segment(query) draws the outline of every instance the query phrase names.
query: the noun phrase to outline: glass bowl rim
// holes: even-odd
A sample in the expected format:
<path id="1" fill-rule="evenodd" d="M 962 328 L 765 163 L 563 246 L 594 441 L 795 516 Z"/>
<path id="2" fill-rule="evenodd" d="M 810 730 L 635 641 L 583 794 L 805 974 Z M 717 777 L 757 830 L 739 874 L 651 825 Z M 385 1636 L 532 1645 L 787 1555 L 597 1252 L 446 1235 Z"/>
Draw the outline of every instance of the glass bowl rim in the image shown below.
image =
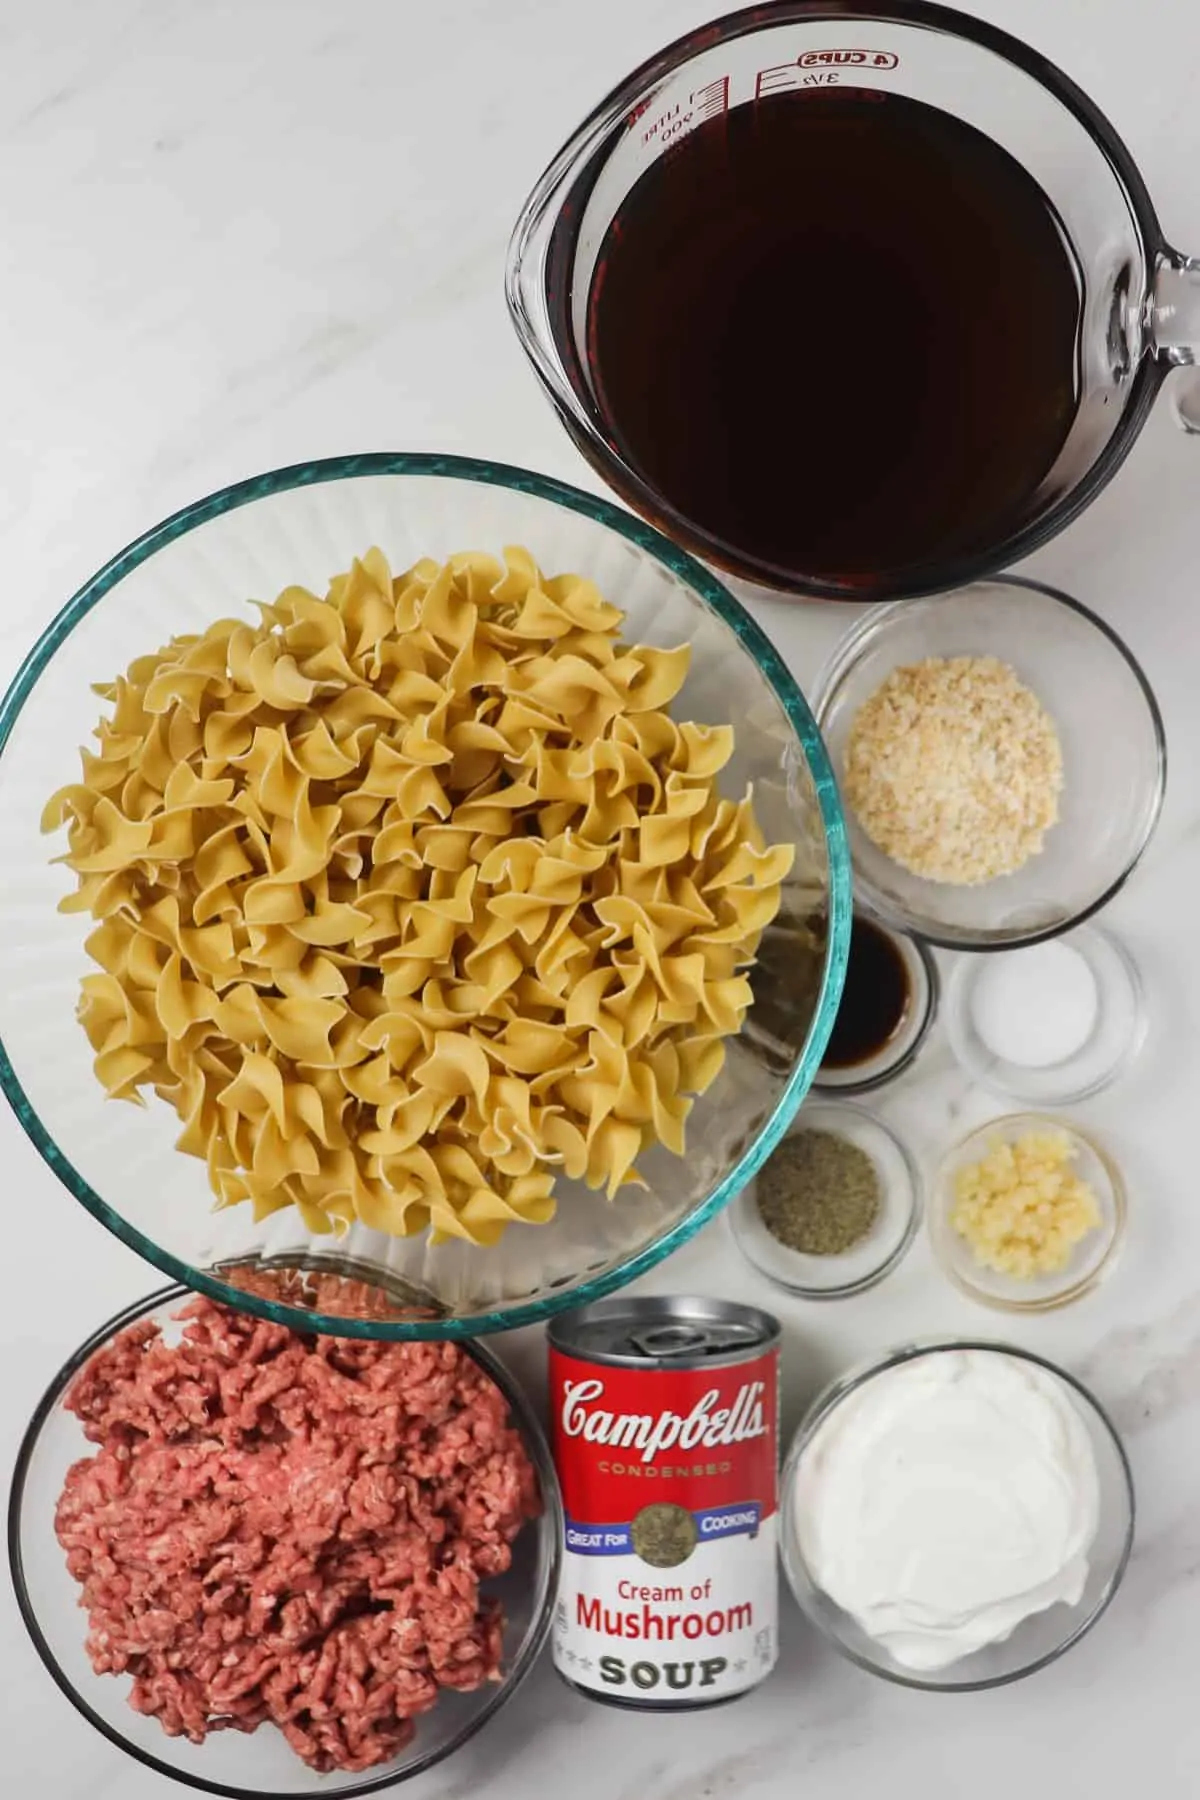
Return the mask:
<path id="1" fill-rule="evenodd" d="M 872 1675 L 901 1687 L 939 1694 L 975 1693 L 1009 1686 L 1053 1664 L 1091 1631 L 1108 1609 L 1121 1586 L 1132 1555 L 1137 1513 L 1136 1493 L 1128 1451 L 1107 1410 L 1081 1380 L 1046 1356 L 1003 1340 L 949 1335 L 910 1340 L 875 1358 L 859 1362 L 824 1386 L 808 1407 L 794 1433 L 782 1465 L 780 1478 L 781 1558 L 793 1599 L 807 1621 L 843 1658 Z M 1114 1567 L 1093 1607 L 1056 1646 L 1011 1672 L 979 1679 L 940 1683 L 890 1669 L 847 1646 L 800 1596 L 794 1571 L 799 1566 L 814 1588 L 795 1541 L 790 1503 L 797 1464 L 819 1426 L 839 1404 L 876 1376 L 929 1355 L 955 1351 L 995 1352 L 1032 1365 L 1058 1378 L 1087 1407 L 1111 1442 L 1122 1481 L 1126 1514 L 1122 1545 Z"/>
<path id="2" fill-rule="evenodd" d="M 98 1328 L 69 1355 L 46 1386 L 20 1439 L 10 1486 L 7 1513 L 7 1548 L 10 1572 L 19 1613 L 33 1647 L 56 1686 L 86 1721 L 113 1745 L 158 1774 L 189 1787 L 230 1800 L 306 1800 L 309 1790 L 245 1788 L 212 1780 L 173 1767 L 127 1737 L 100 1715 L 69 1678 L 46 1638 L 33 1607 L 26 1580 L 21 1535 L 27 1479 L 43 1430 L 60 1406 L 70 1382 L 92 1356 L 124 1328 L 158 1310 L 197 1296 L 184 1284 L 172 1284 L 128 1304 Z M 550 1632 L 563 1555 L 563 1510 L 556 1470 L 539 1415 L 499 1356 L 479 1342 L 467 1341 L 461 1345 L 502 1392 L 536 1471 L 544 1509 L 534 1524 L 542 1535 L 544 1564 L 536 1615 L 515 1659 L 478 1712 L 452 1741 L 428 1752 L 400 1772 L 386 1765 L 333 1795 L 331 1800 L 358 1800 L 429 1771 L 473 1739 L 523 1683 L 540 1656 Z"/>
<path id="3" fill-rule="evenodd" d="M 1095 1134 L 1064 1114 L 1030 1108 L 1004 1113 L 973 1128 L 945 1149 L 938 1158 L 933 1177 L 927 1217 L 927 1233 L 939 1271 L 967 1298 L 994 1311 L 1029 1316 L 1056 1311 L 1093 1292 L 1114 1269 L 1124 1244 L 1128 1218 L 1128 1195 L 1124 1176 L 1113 1154 Z M 1110 1187 L 1113 1217 L 1108 1240 L 1096 1265 L 1057 1292 L 1025 1299 L 992 1294 L 977 1285 L 951 1261 L 944 1235 L 952 1229 L 944 1214 L 949 1175 L 972 1144 L 979 1140 L 982 1147 L 989 1133 L 1015 1131 L 1018 1127 L 1063 1131 L 1083 1145 L 1100 1162 Z"/>
<path id="4" fill-rule="evenodd" d="M 999 938 L 968 935 L 953 936 L 898 909 L 887 896 L 872 889 L 862 900 L 890 929 L 904 932 L 935 947 L 968 955 L 1000 953 L 1048 941 L 1073 930 L 1102 911 L 1123 888 L 1144 857 L 1160 822 L 1167 785 L 1168 755 L 1165 725 L 1159 702 L 1141 664 L 1115 628 L 1077 598 L 1049 584 L 1022 576 L 983 573 L 970 581 L 950 589 L 886 603 L 865 613 L 836 644 L 813 684 L 812 712 L 821 729 L 831 702 L 866 651 L 884 637 L 890 626 L 922 605 L 947 606 L 975 587 L 1019 587 L 1075 614 L 1102 636 L 1127 666 L 1144 701 L 1156 750 L 1156 777 L 1146 829 L 1133 855 L 1111 882 L 1090 901 L 1063 920 Z"/>
<path id="5" fill-rule="evenodd" d="M 815 1287 L 787 1280 L 763 1267 L 745 1248 L 736 1219 L 738 1206 L 750 1204 L 748 1189 L 737 1197 L 727 1214 L 730 1233 L 744 1261 L 758 1275 L 781 1291 L 806 1301 L 824 1302 L 851 1298 L 871 1290 L 893 1273 L 905 1260 L 917 1238 L 925 1212 L 925 1194 L 920 1165 L 910 1148 L 892 1125 L 852 1099 L 844 1099 L 829 1092 L 814 1090 L 803 1114 L 799 1114 L 784 1136 L 805 1127 L 805 1120 L 820 1112 L 850 1114 L 861 1126 L 882 1135 L 898 1155 L 909 1183 L 904 1231 L 889 1254 L 862 1276 L 838 1285 Z"/>
<path id="6" fill-rule="evenodd" d="M 0 758 L 19 715 L 52 657 L 78 623 L 133 570 L 197 526 L 258 499 L 332 481 L 389 476 L 441 478 L 498 487 L 533 496 L 612 530 L 678 578 L 731 629 L 779 700 L 805 757 L 819 807 L 828 861 L 829 927 L 821 989 L 805 1045 L 769 1119 L 711 1194 L 654 1242 L 605 1273 L 573 1287 L 466 1317 L 432 1321 L 343 1318 L 257 1296 L 195 1269 L 148 1238 L 102 1199 L 57 1145 L 31 1105 L 0 1038 L 0 1087 L 38 1153 L 76 1200 L 132 1250 L 161 1272 L 213 1300 L 295 1329 L 359 1338 L 456 1340 L 542 1322 L 556 1313 L 615 1292 L 656 1265 L 699 1232 L 754 1175 L 792 1120 L 821 1061 L 839 1001 L 848 957 L 851 911 L 851 875 L 848 839 L 835 777 L 813 712 L 785 661 L 757 622 L 720 580 L 660 532 L 624 509 L 557 479 L 497 461 L 434 452 L 366 452 L 287 465 L 225 486 L 171 514 L 114 555 L 67 601 L 24 657 L 0 703 Z"/>

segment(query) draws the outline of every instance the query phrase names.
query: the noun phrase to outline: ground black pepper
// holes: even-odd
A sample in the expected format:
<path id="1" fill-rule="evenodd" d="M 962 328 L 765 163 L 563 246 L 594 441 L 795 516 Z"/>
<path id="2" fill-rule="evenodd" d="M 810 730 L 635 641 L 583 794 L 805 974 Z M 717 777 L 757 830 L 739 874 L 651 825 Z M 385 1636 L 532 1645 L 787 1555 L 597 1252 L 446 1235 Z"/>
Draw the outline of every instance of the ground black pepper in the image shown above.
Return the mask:
<path id="1" fill-rule="evenodd" d="M 868 1235 L 878 1214 L 882 1187 L 874 1162 L 862 1149 L 834 1132 L 803 1128 L 785 1137 L 758 1177 L 756 1187 L 757 1209 L 768 1232 L 787 1248 L 811 1255 L 838 1255 L 850 1250 Z"/>

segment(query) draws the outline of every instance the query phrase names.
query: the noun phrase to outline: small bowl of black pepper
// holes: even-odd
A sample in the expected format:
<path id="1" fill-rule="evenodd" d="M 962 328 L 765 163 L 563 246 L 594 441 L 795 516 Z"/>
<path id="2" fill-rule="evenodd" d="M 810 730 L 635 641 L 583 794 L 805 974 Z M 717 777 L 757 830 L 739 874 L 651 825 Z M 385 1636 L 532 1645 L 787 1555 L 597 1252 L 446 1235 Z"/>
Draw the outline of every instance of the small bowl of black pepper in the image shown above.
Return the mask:
<path id="1" fill-rule="evenodd" d="M 749 1263 L 770 1281 L 800 1297 L 823 1300 L 849 1297 L 875 1286 L 900 1264 L 917 1235 L 922 1211 L 920 1174 L 911 1153 L 891 1129 L 860 1107 L 844 1102 L 810 1100 L 755 1179 L 733 1202 L 728 1215 L 734 1238 Z"/>

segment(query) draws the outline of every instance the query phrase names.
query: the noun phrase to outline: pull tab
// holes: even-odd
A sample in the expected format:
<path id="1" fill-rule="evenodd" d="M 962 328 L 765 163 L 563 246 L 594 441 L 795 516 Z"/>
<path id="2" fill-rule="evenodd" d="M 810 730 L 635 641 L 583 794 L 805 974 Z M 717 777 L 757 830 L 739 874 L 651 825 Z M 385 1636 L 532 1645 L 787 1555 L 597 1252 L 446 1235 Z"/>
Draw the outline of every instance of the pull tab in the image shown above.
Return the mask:
<path id="1" fill-rule="evenodd" d="M 755 1342 L 756 1334 L 753 1328 L 730 1322 L 710 1327 L 685 1323 L 664 1324 L 629 1333 L 628 1343 L 640 1354 L 654 1360 L 667 1360 L 678 1357 L 695 1358 L 720 1354 L 730 1349 Z"/>
<path id="2" fill-rule="evenodd" d="M 702 1354 L 715 1347 L 711 1343 L 709 1333 L 702 1328 L 685 1325 L 665 1325 L 630 1334 L 630 1343 L 641 1354 L 653 1359 Z"/>

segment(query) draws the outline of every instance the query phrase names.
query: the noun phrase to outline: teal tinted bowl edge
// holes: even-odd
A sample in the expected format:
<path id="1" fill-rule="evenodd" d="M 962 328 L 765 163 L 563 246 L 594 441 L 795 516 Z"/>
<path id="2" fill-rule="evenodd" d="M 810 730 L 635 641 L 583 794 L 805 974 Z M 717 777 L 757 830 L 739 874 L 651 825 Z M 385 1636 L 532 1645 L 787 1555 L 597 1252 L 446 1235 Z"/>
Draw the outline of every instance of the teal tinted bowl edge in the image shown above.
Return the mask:
<path id="1" fill-rule="evenodd" d="M 432 1332 L 427 1321 L 351 1319 L 285 1305 L 233 1288 L 156 1245 L 110 1207 L 74 1167 L 37 1117 L 0 1039 L 0 1085 L 29 1139 L 68 1191 L 119 1239 L 157 1269 L 211 1299 L 281 1324 L 343 1337 L 386 1340 L 463 1339 L 542 1322 L 557 1312 L 589 1304 L 643 1275 L 696 1235 L 751 1180 L 790 1125 L 820 1064 L 841 996 L 848 956 L 851 918 L 851 866 L 843 813 L 828 753 L 799 686 L 766 634 L 724 584 L 687 552 L 625 509 L 547 476 L 493 461 L 439 453 L 371 452 L 311 461 L 274 470 L 224 487 L 172 514 L 115 555 L 72 596 L 26 655 L 0 703 L 0 756 L 44 669 L 74 628 L 132 571 L 179 538 L 215 517 L 274 494 L 335 481 L 388 476 L 445 478 L 528 493 L 609 528 L 676 575 L 731 629 L 761 670 L 783 707 L 804 753 L 820 809 L 829 867 L 829 933 L 821 991 L 806 1045 L 770 1117 L 756 1138 L 706 1200 L 657 1240 L 614 1269 L 572 1289 L 467 1317 L 438 1320 Z"/>

